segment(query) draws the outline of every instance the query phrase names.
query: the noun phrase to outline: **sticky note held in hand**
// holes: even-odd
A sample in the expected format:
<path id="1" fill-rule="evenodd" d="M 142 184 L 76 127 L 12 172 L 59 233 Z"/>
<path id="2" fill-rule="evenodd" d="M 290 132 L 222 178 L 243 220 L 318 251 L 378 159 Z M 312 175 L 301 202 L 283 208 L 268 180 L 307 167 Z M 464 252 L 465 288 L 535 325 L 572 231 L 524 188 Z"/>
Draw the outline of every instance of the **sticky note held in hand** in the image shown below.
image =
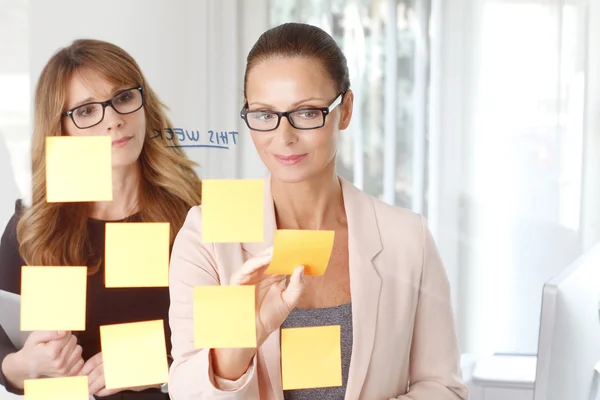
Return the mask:
<path id="1" fill-rule="evenodd" d="M 46 138 L 46 196 L 47 202 L 79 202 L 112 201 L 112 168 L 111 161 L 112 141 L 110 136 L 58 136 Z"/>
<path id="2" fill-rule="evenodd" d="M 48 378 L 24 380 L 24 396 L 26 400 L 89 400 L 88 387 L 88 376 L 76 376 L 74 377 Z"/>
<path id="3" fill-rule="evenodd" d="M 199 286 L 194 288 L 194 324 L 195 344 L 196 348 L 251 348 L 256 347 L 255 294 L 255 286 Z"/>
<path id="4" fill-rule="evenodd" d="M 283 390 L 314 388 L 342 386 L 341 353 L 341 330 L 339 325 L 329 326 L 281 329 L 281 357 Z"/>
<path id="5" fill-rule="evenodd" d="M 85 331 L 87 275 L 87 267 L 83 266 L 73 267 L 41 266 L 23 266 L 21 270 L 22 277 L 21 294 L 21 330 L 25 331 L 44 330 L 71 331 Z"/>
<path id="6" fill-rule="evenodd" d="M 168 366 L 166 344 L 163 319 L 150 321 L 101 326 L 100 331 L 102 355 L 105 379 L 107 389 L 114 389 L 141 386 L 158 385 L 168 381 Z"/>
<path id="7" fill-rule="evenodd" d="M 202 241 L 216 243 L 230 242 L 234 243 L 255 242 L 264 242 L 264 180 L 203 180 L 202 185 Z"/>
<path id="8" fill-rule="evenodd" d="M 281 274 L 288 275 L 292 274 L 295 268 L 301 265 L 305 265 L 305 275 L 323 275 L 328 265 L 333 247 L 334 239 L 334 231 L 316 230 L 276 230 L 274 237 L 274 241 L 272 261 L 266 271 L 267 274 Z"/>
<path id="9" fill-rule="evenodd" d="M 105 269 L 105 283 L 107 288 L 130 287 L 168 287 L 169 246 L 170 230 L 170 223 L 106 223 Z"/>

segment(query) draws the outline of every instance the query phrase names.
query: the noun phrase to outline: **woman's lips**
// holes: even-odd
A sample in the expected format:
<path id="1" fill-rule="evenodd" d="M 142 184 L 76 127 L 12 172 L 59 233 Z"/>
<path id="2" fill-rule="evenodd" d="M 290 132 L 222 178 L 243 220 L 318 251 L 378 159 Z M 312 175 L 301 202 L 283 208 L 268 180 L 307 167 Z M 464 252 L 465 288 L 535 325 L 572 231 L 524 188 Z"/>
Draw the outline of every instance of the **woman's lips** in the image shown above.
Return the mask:
<path id="1" fill-rule="evenodd" d="M 306 154 L 301 154 L 303 155 L 292 155 L 288 156 L 278 155 L 274 155 L 275 159 L 279 162 L 284 165 L 293 165 L 297 164 L 303 160 L 306 156 Z"/>
<path id="2" fill-rule="evenodd" d="M 112 143 L 112 147 L 114 147 L 118 148 L 123 147 L 132 139 L 132 136 L 126 136 L 128 137 L 124 137 L 117 140 L 113 140 Z"/>

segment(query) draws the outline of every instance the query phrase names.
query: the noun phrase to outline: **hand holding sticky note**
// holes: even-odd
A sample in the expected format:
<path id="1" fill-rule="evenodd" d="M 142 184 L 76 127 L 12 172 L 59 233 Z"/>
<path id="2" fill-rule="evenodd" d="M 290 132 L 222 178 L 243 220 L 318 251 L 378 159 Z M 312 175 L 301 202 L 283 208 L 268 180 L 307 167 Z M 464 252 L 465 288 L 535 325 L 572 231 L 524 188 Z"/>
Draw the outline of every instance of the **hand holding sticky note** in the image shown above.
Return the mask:
<path id="1" fill-rule="evenodd" d="M 47 330 L 68 331 L 85 331 L 87 276 L 87 267 L 53 267 L 23 266 L 21 270 L 22 276 L 21 299 L 21 331 Z"/>
<path id="2" fill-rule="evenodd" d="M 341 329 L 339 325 L 329 326 L 281 329 L 281 351 L 282 383 L 285 390 L 342 386 L 341 347 Z"/>
<path id="3" fill-rule="evenodd" d="M 323 275 L 328 265 L 332 250 L 334 239 L 334 231 L 316 230 L 277 230 L 274 235 L 273 258 L 266 272 L 268 274 L 276 274 L 291 275 L 296 267 L 304 265 L 306 275 Z"/>
<path id="4" fill-rule="evenodd" d="M 264 242 L 264 180 L 203 180 L 202 185 L 202 241 L 216 243 L 231 242 L 235 243 L 254 242 Z"/>
<path id="5" fill-rule="evenodd" d="M 46 194 L 47 202 L 79 202 L 112 201 L 112 163 L 111 159 L 112 141 L 110 136 L 58 136 L 46 138 Z"/>
<path id="6" fill-rule="evenodd" d="M 199 286 L 194 288 L 194 331 L 196 348 L 252 348 L 257 346 L 256 330 L 255 287 L 247 284 L 247 286 Z"/>
<path id="7" fill-rule="evenodd" d="M 130 223 L 106 223 L 105 273 L 105 284 L 107 288 L 128 287 L 168 287 L 169 246 L 170 228 L 169 223 Z"/>
<path id="8" fill-rule="evenodd" d="M 26 400 L 89 400 L 88 387 L 88 376 L 76 376 L 74 377 L 50 378 L 24 380 L 24 395 Z"/>
<path id="9" fill-rule="evenodd" d="M 168 381 L 168 366 L 166 344 L 163 319 L 151 321 L 100 326 L 102 357 L 104 367 L 105 385 L 106 389 L 114 389 L 163 384 Z"/>

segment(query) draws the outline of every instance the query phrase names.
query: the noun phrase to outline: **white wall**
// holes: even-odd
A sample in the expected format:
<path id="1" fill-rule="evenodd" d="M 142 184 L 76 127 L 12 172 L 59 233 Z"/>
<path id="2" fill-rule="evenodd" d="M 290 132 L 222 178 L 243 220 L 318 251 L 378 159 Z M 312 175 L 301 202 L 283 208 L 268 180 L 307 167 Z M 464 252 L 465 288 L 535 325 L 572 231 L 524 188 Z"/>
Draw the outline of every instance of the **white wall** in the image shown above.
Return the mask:
<path id="1" fill-rule="evenodd" d="M 201 131 L 200 143 L 209 144 L 207 131 L 237 131 L 237 145 L 230 145 L 230 150 L 203 148 L 186 149 L 189 156 L 200 164 L 199 172 L 202 178 L 247 178 L 264 176 L 265 171 L 253 148 L 252 142 L 239 117 L 239 111 L 242 105 L 243 51 L 256 40 L 263 27 L 254 21 L 250 26 L 243 26 L 242 0 L 208 0 L 204 1 L 182 0 L 130 0 L 126 1 L 108 0 L 94 7 L 75 0 L 30 0 L 30 71 L 32 82 L 36 82 L 44 65 L 56 50 L 78 38 L 91 38 L 105 40 L 121 46 L 135 58 L 153 89 L 170 109 L 168 113 L 175 127 Z M 244 3 L 245 12 L 252 11 L 252 7 Z"/>
<path id="2" fill-rule="evenodd" d="M 587 74 L 588 78 L 586 92 L 587 98 L 585 126 L 585 145 L 584 145 L 586 161 L 584 165 L 583 191 L 584 191 L 581 220 L 583 235 L 583 246 L 587 250 L 600 241 L 600 111 L 600 55 L 600 0 L 591 0 L 590 5 L 590 18 L 588 22 L 589 32 L 587 49 L 588 53 Z"/>

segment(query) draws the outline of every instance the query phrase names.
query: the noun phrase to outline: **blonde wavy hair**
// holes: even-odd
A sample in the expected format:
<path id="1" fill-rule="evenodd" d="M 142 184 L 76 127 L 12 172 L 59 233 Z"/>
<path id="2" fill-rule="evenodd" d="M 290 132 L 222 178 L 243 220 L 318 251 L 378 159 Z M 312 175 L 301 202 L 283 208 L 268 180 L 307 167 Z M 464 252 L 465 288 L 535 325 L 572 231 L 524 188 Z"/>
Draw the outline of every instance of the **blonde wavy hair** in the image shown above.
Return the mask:
<path id="1" fill-rule="evenodd" d="M 66 105 L 67 84 L 74 73 L 97 73 L 115 86 L 130 87 L 141 85 L 144 89 L 144 105 L 142 109 L 146 118 L 146 128 L 144 144 L 139 159 L 141 174 L 139 193 L 139 219 L 143 222 L 169 222 L 171 246 L 190 208 L 201 203 L 201 182 L 193 168 L 196 164 L 189 160 L 182 149 L 172 146 L 178 144 L 176 135 L 172 140 L 162 139 L 165 128 L 173 126 L 165 115 L 166 106 L 162 104 L 147 82 L 135 60 L 121 48 L 113 44 L 96 40 L 76 40 L 71 45 L 56 52 L 43 69 L 35 90 L 34 115 L 34 127 L 32 139 L 32 192 L 31 205 L 23 210 L 17 226 L 17 233 L 21 255 L 27 265 L 42 266 L 88 266 L 90 274 L 98 271 L 102 259 L 89 260 L 93 253 L 87 233 L 87 222 L 91 203 L 46 203 L 45 137 L 63 135 L 62 123 Z M 157 131 L 161 133 L 159 137 L 149 140 Z"/>

